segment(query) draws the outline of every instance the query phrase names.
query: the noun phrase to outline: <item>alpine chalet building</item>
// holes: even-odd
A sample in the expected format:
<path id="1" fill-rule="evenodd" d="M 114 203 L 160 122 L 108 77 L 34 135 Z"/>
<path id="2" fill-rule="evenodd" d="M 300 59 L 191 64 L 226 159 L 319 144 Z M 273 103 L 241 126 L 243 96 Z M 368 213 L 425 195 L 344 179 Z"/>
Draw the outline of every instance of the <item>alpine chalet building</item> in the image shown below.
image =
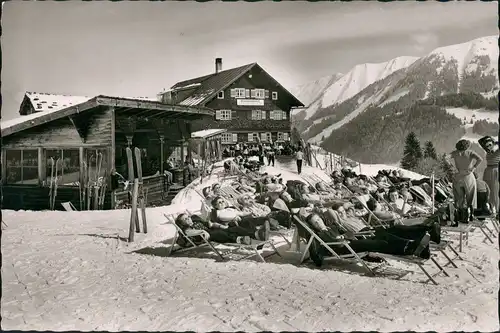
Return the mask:
<path id="1" fill-rule="evenodd" d="M 223 145 L 233 145 L 237 143 L 257 143 L 259 138 L 264 143 L 289 140 L 291 129 L 291 113 L 292 109 L 305 106 L 261 67 L 256 63 L 250 64 L 227 70 L 222 70 L 222 59 L 218 57 L 215 61 L 215 73 L 177 83 L 168 91 L 159 93 L 159 99 L 164 103 L 195 107 L 205 107 L 215 111 L 215 116 L 192 122 L 193 131 L 212 129 L 227 129 L 221 139 Z"/>

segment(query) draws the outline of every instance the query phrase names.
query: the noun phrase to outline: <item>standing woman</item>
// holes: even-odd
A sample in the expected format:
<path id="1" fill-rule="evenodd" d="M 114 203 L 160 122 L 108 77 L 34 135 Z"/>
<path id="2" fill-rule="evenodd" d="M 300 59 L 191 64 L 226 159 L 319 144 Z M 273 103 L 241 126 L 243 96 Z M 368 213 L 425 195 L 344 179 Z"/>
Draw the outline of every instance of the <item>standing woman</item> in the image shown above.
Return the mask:
<path id="1" fill-rule="evenodd" d="M 468 140 L 462 139 L 456 143 L 456 150 L 451 153 L 457 172 L 454 176 L 453 185 L 453 191 L 455 202 L 455 204 L 459 214 L 461 222 L 467 222 L 472 219 L 474 210 L 477 208 L 477 203 L 476 180 L 473 173 L 478 165 L 482 162 L 482 158 L 476 153 L 470 149 L 471 144 Z"/>
<path id="2" fill-rule="evenodd" d="M 490 189 L 490 196 L 489 203 L 493 214 L 497 214 L 499 207 L 499 191 L 498 172 L 498 168 L 500 161 L 500 150 L 496 141 L 490 136 L 485 136 L 478 141 L 481 146 L 486 152 L 486 163 L 487 165 L 483 175 L 483 179 L 488 185 Z"/>
<path id="3" fill-rule="evenodd" d="M 296 161 L 298 174 L 300 175 L 302 171 L 302 167 L 303 159 L 304 155 L 301 148 L 299 147 L 298 151 L 296 153 Z"/>

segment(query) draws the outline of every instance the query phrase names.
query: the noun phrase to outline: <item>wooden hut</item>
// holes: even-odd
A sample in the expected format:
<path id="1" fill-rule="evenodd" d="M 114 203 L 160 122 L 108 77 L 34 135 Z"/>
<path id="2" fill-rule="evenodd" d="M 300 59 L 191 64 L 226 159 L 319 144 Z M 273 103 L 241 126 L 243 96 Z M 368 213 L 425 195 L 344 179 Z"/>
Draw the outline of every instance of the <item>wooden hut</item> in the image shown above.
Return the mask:
<path id="1" fill-rule="evenodd" d="M 127 164 L 125 150 L 126 146 L 139 147 L 143 153 L 143 162 L 144 186 L 148 203 L 166 197 L 162 172 L 165 158 L 177 147 L 184 147 L 187 140 L 191 138 L 191 121 L 206 117 L 214 117 L 214 112 L 208 108 L 167 104 L 152 100 L 103 96 L 92 97 L 82 97 L 35 93 L 26 93 L 20 109 L 21 116 L 15 119 L 2 122 L 1 178 L 3 190 L 3 209 L 43 210 L 49 208 L 49 190 L 52 168 L 50 164 L 51 158 L 60 160 L 58 188 L 55 209 L 62 209 L 61 203 L 71 201 L 75 207 L 83 209 L 81 192 L 85 179 L 99 178 L 107 183 L 108 190 L 104 195 L 104 209 L 114 208 L 116 199 L 115 191 L 111 190 L 111 174 L 114 169 L 127 178 Z"/>

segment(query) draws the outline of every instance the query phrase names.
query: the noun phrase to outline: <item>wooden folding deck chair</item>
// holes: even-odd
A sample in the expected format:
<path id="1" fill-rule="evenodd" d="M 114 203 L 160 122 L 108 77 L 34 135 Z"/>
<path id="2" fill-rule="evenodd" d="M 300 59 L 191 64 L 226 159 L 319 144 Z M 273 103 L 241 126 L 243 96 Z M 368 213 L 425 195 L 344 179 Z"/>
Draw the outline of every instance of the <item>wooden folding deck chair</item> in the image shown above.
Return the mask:
<path id="1" fill-rule="evenodd" d="M 61 204 L 66 211 L 78 211 L 74 205 L 69 201 L 67 202 L 62 202 Z"/>
<path id="2" fill-rule="evenodd" d="M 374 276 L 375 274 L 367 264 L 360 258 L 368 253 L 356 253 L 349 245 L 349 241 L 345 240 L 340 240 L 337 242 L 331 242 L 327 243 L 320 238 L 309 226 L 296 215 L 293 215 L 294 218 L 297 224 L 297 229 L 298 237 L 301 237 L 301 228 L 308 236 L 306 246 L 299 262 L 301 265 L 304 261 L 312 243 L 315 239 L 325 248 L 331 253 L 334 258 L 342 260 L 354 260 L 362 265 L 369 275 Z M 339 246 L 339 245 L 347 248 L 350 254 L 340 255 L 333 250 L 331 246 Z"/>
<path id="3" fill-rule="evenodd" d="M 265 259 L 275 254 L 281 256 L 274 244 L 272 240 L 262 241 L 254 241 L 249 245 L 245 244 L 229 243 L 220 244 L 201 237 L 203 242 L 200 244 L 196 244 L 191 238 L 199 236 L 202 236 L 203 232 L 201 231 L 192 235 L 187 236 L 180 227 L 176 225 L 174 221 L 166 214 L 164 214 L 168 222 L 174 226 L 176 230 L 173 239 L 171 247 L 170 245 L 168 256 L 172 254 L 190 251 L 197 248 L 208 247 L 216 254 L 218 255 L 221 260 L 227 260 L 227 256 L 234 253 L 244 251 L 250 252 L 250 254 L 245 255 L 240 258 L 236 259 L 236 261 L 257 257 L 260 261 L 265 262 Z M 189 242 L 190 246 L 186 248 L 181 247 L 174 250 L 176 246 L 180 234 L 184 238 Z M 264 257 L 261 253 L 266 245 L 268 245 L 273 249 L 272 253 Z M 216 247 L 216 245 L 225 246 L 231 248 L 224 251 L 219 251 Z"/>

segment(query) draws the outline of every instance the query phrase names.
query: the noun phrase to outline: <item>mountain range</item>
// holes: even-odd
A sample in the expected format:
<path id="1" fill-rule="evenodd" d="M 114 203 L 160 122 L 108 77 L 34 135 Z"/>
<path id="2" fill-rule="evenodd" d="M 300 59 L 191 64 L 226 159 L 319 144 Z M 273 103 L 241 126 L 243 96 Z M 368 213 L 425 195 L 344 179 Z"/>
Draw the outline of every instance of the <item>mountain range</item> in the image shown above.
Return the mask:
<path id="1" fill-rule="evenodd" d="M 421 141 L 432 141 L 440 153 L 451 151 L 458 139 L 465 137 L 475 140 L 483 134 L 498 134 L 498 102 L 497 95 L 499 90 L 498 67 L 498 36 L 486 36 L 465 43 L 441 47 L 420 58 L 405 56 L 396 58 L 384 63 L 357 65 L 345 74 L 333 74 L 291 90 L 307 107 L 292 116 L 293 126 L 299 130 L 303 138 L 328 150 L 365 163 L 397 163 L 401 158 L 406 135 L 411 131 L 416 132 Z"/>

